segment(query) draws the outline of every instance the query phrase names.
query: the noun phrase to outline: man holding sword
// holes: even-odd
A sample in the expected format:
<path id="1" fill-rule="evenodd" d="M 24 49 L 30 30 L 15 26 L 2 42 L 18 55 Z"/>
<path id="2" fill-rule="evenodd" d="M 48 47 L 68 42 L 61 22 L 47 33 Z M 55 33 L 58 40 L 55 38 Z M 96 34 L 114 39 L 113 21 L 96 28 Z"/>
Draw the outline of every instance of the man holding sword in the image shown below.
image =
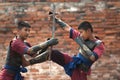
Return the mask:
<path id="1" fill-rule="evenodd" d="M 96 37 L 94 36 L 93 29 L 92 25 L 87 21 L 82 22 L 78 27 L 78 30 L 73 29 L 73 28 L 66 23 L 64 22 L 60 19 L 56 17 L 55 18 L 55 23 L 57 23 L 61 28 L 67 32 L 68 32 L 70 38 L 77 43 L 80 47 L 77 55 L 76 56 L 72 56 L 72 57 L 67 54 L 61 52 L 57 50 L 52 50 L 50 55 L 49 54 L 49 50 L 48 53 L 45 55 L 49 56 L 48 55 L 51 56 L 51 60 L 56 63 L 63 67 L 67 75 L 69 75 L 71 78 L 71 80 L 87 80 L 87 76 L 90 71 L 90 68 L 95 61 L 99 58 L 101 57 L 101 56 L 104 52 L 105 48 L 103 42 Z M 40 56 L 38 56 L 30 61 L 32 63 L 30 64 L 35 64 L 41 62 L 41 60 L 40 60 L 42 56 L 41 54 Z M 50 18 L 53 18 L 53 14 L 54 13 L 50 12 Z M 46 58 L 45 58 L 46 60 L 48 59 Z M 45 61 L 44 59 L 43 61 Z"/>

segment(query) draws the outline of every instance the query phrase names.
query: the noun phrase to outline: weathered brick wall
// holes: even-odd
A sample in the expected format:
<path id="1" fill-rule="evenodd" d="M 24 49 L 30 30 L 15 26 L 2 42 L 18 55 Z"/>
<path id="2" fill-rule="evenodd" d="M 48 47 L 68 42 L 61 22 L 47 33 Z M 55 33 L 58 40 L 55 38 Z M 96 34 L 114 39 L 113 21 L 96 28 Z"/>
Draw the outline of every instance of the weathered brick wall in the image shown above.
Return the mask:
<path id="1" fill-rule="evenodd" d="M 100 37 L 104 42 L 106 47 L 106 50 L 104 54 L 92 67 L 92 72 L 90 76 L 89 75 L 89 80 L 120 80 L 120 58 L 119 60 L 120 54 L 119 55 L 120 49 L 120 45 L 119 47 L 120 41 L 120 3 L 119 1 L 115 1 L 93 0 L 87 0 L 91 2 L 81 3 L 55 3 L 56 5 L 56 11 L 59 11 L 60 13 L 59 17 L 63 19 L 63 20 L 74 28 L 76 29 L 80 22 L 87 20 L 91 22 L 94 28 L 95 34 L 96 35 Z M 45 41 L 47 38 L 52 36 L 51 27 L 52 25 L 50 21 L 49 23 L 48 16 L 48 12 L 50 9 L 51 3 L 41 3 L 37 2 L 39 3 L 23 3 L 25 4 L 19 3 L 0 3 L 0 60 L 1 58 L 0 64 L 0 68 L 2 67 L 5 61 L 6 54 L 6 50 L 8 46 L 9 42 L 14 36 L 16 31 L 15 28 L 14 20 L 15 18 L 15 14 L 22 14 L 23 17 L 21 19 L 28 21 L 31 24 L 32 28 L 30 32 L 30 37 L 28 40 L 32 45 Z M 26 67 L 28 68 L 28 72 L 22 75 L 26 76 L 25 77 L 25 80 L 35 80 L 33 79 L 40 80 L 70 80 L 69 76 L 66 75 L 62 67 L 52 62 L 43 62 L 45 63 L 37 64 L 32 66 Z M 71 56 L 77 53 L 77 49 L 78 47 L 75 42 L 72 42 L 69 38 L 67 33 L 61 29 L 57 27 L 57 28 L 55 32 L 55 37 L 59 38 L 59 44 L 56 46 L 54 48 L 66 53 L 68 52 Z M 74 10 L 70 8 L 71 6 L 75 8 Z M 10 0 L 8 1 L 13 1 L 11 0 Z"/>

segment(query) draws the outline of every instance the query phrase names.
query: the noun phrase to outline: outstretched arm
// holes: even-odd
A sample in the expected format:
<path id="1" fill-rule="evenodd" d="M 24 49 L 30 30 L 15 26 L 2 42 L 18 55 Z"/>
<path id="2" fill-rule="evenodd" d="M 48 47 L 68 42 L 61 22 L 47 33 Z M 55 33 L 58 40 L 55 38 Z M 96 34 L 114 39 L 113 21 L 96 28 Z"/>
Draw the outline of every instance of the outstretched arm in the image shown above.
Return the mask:
<path id="1" fill-rule="evenodd" d="M 72 26 L 70 26 L 66 23 L 60 19 L 55 17 L 55 21 L 58 25 L 59 24 L 60 27 L 64 30 L 68 32 L 70 31 L 71 27 Z"/>
<path id="2" fill-rule="evenodd" d="M 52 46 L 58 44 L 58 39 L 54 38 L 52 39 L 51 39 L 40 44 L 30 47 L 27 51 L 27 53 L 33 55 L 33 54 L 38 52 L 38 51 L 50 46 Z"/>
<path id="3" fill-rule="evenodd" d="M 55 23 L 56 23 L 64 30 L 68 32 L 70 31 L 71 27 L 66 23 L 60 19 L 55 16 Z M 50 20 L 54 19 L 53 18 L 53 13 L 51 12 L 49 12 Z"/>
<path id="4" fill-rule="evenodd" d="M 44 61 L 48 60 L 49 52 L 49 50 L 46 50 L 46 51 L 40 54 L 33 58 L 29 60 L 26 60 L 24 56 L 22 56 L 22 65 L 23 67 L 27 67 L 27 66 L 35 64 L 44 62 Z"/>

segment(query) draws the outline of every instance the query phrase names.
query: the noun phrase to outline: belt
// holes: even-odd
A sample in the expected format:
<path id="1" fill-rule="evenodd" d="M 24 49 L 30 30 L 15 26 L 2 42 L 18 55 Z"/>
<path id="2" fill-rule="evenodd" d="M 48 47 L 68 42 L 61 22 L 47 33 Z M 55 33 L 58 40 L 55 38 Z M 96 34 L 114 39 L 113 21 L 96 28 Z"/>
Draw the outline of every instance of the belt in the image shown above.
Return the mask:
<path id="1" fill-rule="evenodd" d="M 23 73 L 27 72 L 27 69 L 23 67 L 16 67 L 8 65 L 5 65 L 4 68 L 10 70 L 14 71 L 16 73 L 15 78 L 14 80 L 22 80 L 22 76 L 21 76 L 20 72 L 24 72 Z"/>
<path id="2" fill-rule="evenodd" d="M 88 72 L 90 68 L 91 64 L 92 66 L 92 62 L 89 58 L 88 60 L 88 56 L 87 58 L 84 54 L 80 53 L 77 55 L 81 58 L 82 62 L 81 63 L 76 65 L 78 68 L 85 72 Z"/>

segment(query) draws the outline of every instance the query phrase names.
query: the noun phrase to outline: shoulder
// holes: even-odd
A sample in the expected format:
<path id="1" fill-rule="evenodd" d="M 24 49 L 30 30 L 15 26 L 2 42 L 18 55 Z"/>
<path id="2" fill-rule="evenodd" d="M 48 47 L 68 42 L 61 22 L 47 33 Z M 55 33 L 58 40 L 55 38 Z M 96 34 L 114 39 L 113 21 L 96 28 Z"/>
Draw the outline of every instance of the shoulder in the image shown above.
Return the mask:
<path id="1" fill-rule="evenodd" d="M 22 42 L 18 39 L 13 39 L 12 42 L 14 44 Z"/>
<path id="2" fill-rule="evenodd" d="M 77 29 L 71 28 L 70 31 L 77 33 L 79 33 L 79 31 L 75 30 Z"/>
<path id="3" fill-rule="evenodd" d="M 19 39 L 13 39 L 11 45 L 14 46 L 19 46 L 24 43 Z"/>
<path id="4" fill-rule="evenodd" d="M 70 35 L 75 36 L 79 36 L 80 34 L 80 32 L 72 28 L 70 30 Z"/>
<path id="5" fill-rule="evenodd" d="M 97 46 L 103 43 L 102 40 L 97 39 L 95 42 Z"/>
<path id="6" fill-rule="evenodd" d="M 98 45 L 94 48 L 94 52 L 99 56 L 97 57 L 101 57 L 101 56 L 105 51 L 105 47 L 103 41 L 98 39 L 97 41 L 96 39 L 96 44 Z"/>
<path id="7" fill-rule="evenodd" d="M 96 43 L 96 47 L 101 49 L 105 49 L 105 46 L 103 41 L 99 39 L 98 39 L 94 42 Z"/>

